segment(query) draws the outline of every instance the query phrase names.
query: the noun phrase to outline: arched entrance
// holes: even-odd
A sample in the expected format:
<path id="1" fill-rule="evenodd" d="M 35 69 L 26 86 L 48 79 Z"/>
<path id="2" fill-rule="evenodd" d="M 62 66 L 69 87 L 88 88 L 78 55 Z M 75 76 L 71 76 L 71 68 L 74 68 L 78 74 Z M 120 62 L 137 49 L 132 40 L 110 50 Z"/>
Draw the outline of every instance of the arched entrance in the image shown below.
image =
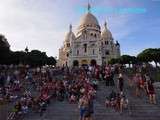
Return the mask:
<path id="1" fill-rule="evenodd" d="M 96 60 L 92 59 L 90 62 L 91 66 L 93 66 L 97 65 L 97 64 Z"/>
<path id="2" fill-rule="evenodd" d="M 73 62 L 73 66 L 79 66 L 79 61 L 78 60 L 74 60 Z"/>
<path id="3" fill-rule="evenodd" d="M 82 66 L 84 66 L 88 65 L 88 61 L 86 60 L 82 60 L 81 63 Z"/>

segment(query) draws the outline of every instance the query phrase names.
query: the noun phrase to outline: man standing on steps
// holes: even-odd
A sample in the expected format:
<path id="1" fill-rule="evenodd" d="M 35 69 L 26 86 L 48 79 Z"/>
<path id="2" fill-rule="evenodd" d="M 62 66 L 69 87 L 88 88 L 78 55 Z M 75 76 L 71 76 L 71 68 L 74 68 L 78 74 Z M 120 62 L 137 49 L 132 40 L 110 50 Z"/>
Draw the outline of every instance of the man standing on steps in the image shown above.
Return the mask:
<path id="1" fill-rule="evenodd" d="M 110 86 L 111 84 L 111 70 L 110 66 L 106 66 L 105 69 L 105 76 L 104 77 L 106 82 L 106 86 Z"/>
<path id="2" fill-rule="evenodd" d="M 89 95 L 88 99 L 89 101 L 88 107 L 89 109 L 90 116 L 88 120 L 93 120 L 94 106 L 94 100 L 92 99 L 94 99 L 92 95 Z"/>
<path id="3" fill-rule="evenodd" d="M 94 98 L 92 94 L 86 94 L 82 96 L 79 101 L 80 115 L 80 120 L 93 120 L 94 106 Z"/>
<path id="4" fill-rule="evenodd" d="M 80 116 L 80 120 L 85 120 L 86 116 L 86 113 L 89 113 L 87 112 L 88 104 L 88 99 L 86 95 L 84 95 L 80 98 L 79 102 Z"/>
<path id="5" fill-rule="evenodd" d="M 123 92 L 124 83 L 124 79 L 122 73 L 120 73 L 118 77 L 118 88 L 120 92 Z"/>

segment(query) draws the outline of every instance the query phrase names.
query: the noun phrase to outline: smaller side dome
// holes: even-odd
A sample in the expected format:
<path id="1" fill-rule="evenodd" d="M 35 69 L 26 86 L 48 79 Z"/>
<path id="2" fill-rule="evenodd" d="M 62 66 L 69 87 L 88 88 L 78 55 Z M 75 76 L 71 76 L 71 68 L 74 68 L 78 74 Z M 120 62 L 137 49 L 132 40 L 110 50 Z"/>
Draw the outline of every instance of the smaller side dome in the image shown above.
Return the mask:
<path id="1" fill-rule="evenodd" d="M 69 31 L 65 36 L 65 40 L 66 42 L 70 42 L 70 40 L 75 40 L 76 37 L 75 36 L 73 32 L 72 31 L 72 25 L 70 25 L 70 30 Z"/>
<path id="2" fill-rule="evenodd" d="M 104 28 L 104 29 L 101 33 L 101 35 L 102 39 L 106 39 L 111 40 L 113 39 L 112 34 L 108 29 L 107 27 L 107 23 L 105 21 Z"/>

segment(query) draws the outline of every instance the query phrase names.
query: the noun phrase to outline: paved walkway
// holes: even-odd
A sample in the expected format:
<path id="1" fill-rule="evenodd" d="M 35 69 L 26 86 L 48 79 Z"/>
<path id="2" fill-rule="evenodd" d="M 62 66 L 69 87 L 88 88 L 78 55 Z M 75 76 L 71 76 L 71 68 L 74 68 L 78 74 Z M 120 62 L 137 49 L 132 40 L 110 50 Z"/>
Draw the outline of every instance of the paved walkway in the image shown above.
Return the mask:
<path id="1" fill-rule="evenodd" d="M 7 118 L 7 112 L 8 112 L 6 108 L 9 106 L 6 105 L 0 105 L 0 120 L 6 120 Z"/>

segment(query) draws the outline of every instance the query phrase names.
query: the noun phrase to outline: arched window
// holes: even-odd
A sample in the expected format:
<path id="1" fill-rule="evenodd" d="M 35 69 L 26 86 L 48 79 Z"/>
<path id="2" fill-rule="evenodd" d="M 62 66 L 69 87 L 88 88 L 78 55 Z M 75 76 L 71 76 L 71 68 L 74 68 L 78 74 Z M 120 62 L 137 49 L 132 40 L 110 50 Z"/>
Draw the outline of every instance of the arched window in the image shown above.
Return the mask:
<path id="1" fill-rule="evenodd" d="M 93 56 L 95 54 L 95 50 L 93 48 Z"/>
<path id="2" fill-rule="evenodd" d="M 67 47 L 70 47 L 70 43 L 67 43 Z"/>
<path id="3" fill-rule="evenodd" d="M 79 54 L 79 50 L 77 50 L 77 57 Z"/>
<path id="4" fill-rule="evenodd" d="M 74 60 L 73 62 L 73 66 L 79 66 L 79 64 L 78 60 Z"/>
<path id="5" fill-rule="evenodd" d="M 69 57 L 69 53 L 68 52 L 66 56 Z"/>
<path id="6" fill-rule="evenodd" d="M 87 44 L 84 44 L 84 51 L 86 54 L 87 50 Z"/>
<path id="7" fill-rule="evenodd" d="M 103 45 L 103 42 L 101 42 L 101 45 Z"/>
<path id="8" fill-rule="evenodd" d="M 90 45 L 93 47 L 96 45 L 94 43 Z"/>
<path id="9" fill-rule="evenodd" d="M 91 66 L 96 66 L 97 63 L 96 60 L 92 59 L 90 62 Z"/>
<path id="10" fill-rule="evenodd" d="M 109 50 L 106 50 L 105 53 L 105 55 L 109 55 Z"/>
<path id="11" fill-rule="evenodd" d="M 108 45 L 108 41 L 105 41 L 105 45 Z"/>

